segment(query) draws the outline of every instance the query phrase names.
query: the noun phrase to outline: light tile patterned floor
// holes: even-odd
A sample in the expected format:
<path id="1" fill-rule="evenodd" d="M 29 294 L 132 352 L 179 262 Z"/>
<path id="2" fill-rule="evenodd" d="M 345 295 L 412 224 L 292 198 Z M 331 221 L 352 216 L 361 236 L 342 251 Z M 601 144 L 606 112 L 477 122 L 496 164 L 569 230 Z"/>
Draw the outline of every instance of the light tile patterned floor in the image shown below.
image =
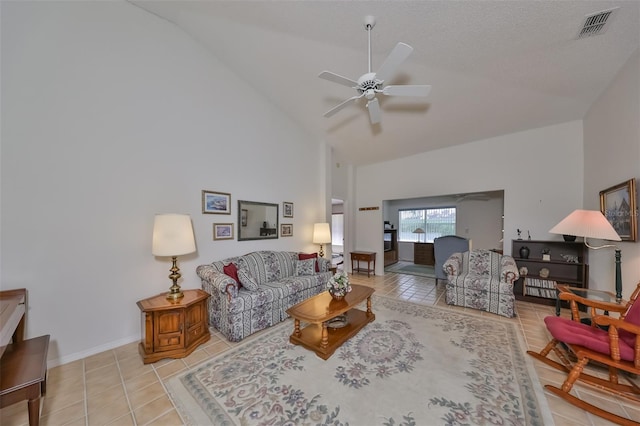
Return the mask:
<path id="1" fill-rule="evenodd" d="M 181 425 L 182 421 L 176 411 L 162 384 L 162 379 L 169 377 L 233 346 L 213 330 L 212 339 L 186 358 L 177 360 L 166 359 L 144 366 L 138 353 L 138 343 L 133 343 L 67 364 L 49 370 L 47 394 L 43 401 L 40 424 L 44 426 L 61 425 Z M 383 276 L 350 275 L 352 283 L 373 286 L 378 294 L 418 303 L 460 310 L 466 309 L 446 305 L 444 298 L 444 283 L 435 284 L 434 279 L 389 273 Z M 482 314 L 498 321 L 512 321 L 519 325 L 529 349 L 538 351 L 547 343 L 548 337 L 542 320 L 545 316 L 554 314 L 554 307 L 517 302 L 518 316 L 512 320 L 486 313 Z M 556 425 L 578 425 L 605 426 L 611 423 L 580 410 L 551 394 L 545 391 Z M 578 384 L 575 389 L 580 396 L 620 414 L 640 421 L 640 408 L 629 401 L 617 399 Z M 0 410 L 0 422 L 1 426 L 28 425 L 26 402 L 21 402 Z M 541 384 L 561 385 L 565 375 L 533 359 Z"/>

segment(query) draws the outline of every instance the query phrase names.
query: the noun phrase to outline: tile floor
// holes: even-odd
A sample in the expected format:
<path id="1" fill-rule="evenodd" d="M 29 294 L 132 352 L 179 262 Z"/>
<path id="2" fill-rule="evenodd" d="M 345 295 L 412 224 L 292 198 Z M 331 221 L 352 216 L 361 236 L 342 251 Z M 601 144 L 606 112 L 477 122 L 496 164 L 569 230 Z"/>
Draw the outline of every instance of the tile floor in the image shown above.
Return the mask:
<path id="1" fill-rule="evenodd" d="M 163 380 L 233 346 L 212 329 L 212 339 L 186 358 L 177 360 L 166 359 L 147 365 L 142 364 L 136 342 L 50 369 L 47 386 L 47 396 L 43 397 L 40 424 L 44 426 L 61 425 L 182 425 L 181 420 L 163 386 Z M 368 285 L 375 288 L 377 294 L 429 305 L 435 305 L 451 309 L 465 309 L 446 305 L 444 298 L 444 285 L 441 281 L 436 287 L 434 279 L 407 275 L 388 273 L 383 276 L 350 275 L 352 283 Z M 547 343 L 548 339 L 542 320 L 545 316 L 554 314 L 554 307 L 517 302 L 518 316 L 512 320 L 485 313 L 493 319 L 503 321 L 512 321 L 518 325 L 529 348 L 538 351 Z M 612 424 L 583 411 L 545 391 L 556 425 L 581 425 L 602 426 Z M 630 401 L 613 398 L 578 384 L 574 389 L 583 397 L 621 415 L 640 421 L 640 408 Z M 26 402 L 21 402 L 0 410 L 0 425 L 5 426 L 28 425 Z M 560 372 L 532 359 L 542 384 L 561 385 L 564 378 Z"/>

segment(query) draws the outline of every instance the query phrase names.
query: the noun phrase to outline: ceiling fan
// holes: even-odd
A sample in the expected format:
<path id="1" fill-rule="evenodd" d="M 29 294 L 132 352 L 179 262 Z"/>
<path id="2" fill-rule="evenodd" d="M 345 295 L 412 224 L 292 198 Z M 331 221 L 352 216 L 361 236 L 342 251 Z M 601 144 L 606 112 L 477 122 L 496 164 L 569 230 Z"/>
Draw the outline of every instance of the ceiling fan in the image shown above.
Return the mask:
<path id="1" fill-rule="evenodd" d="M 320 78 L 357 89 L 358 94 L 337 105 L 325 113 L 323 117 L 330 117 L 347 106 L 352 102 L 364 97 L 367 101 L 367 107 L 371 124 L 380 123 L 380 109 L 376 94 L 391 96 L 427 97 L 431 89 L 429 85 L 384 85 L 395 73 L 400 64 L 411 54 L 413 48 L 407 44 L 399 42 L 387 57 L 377 72 L 372 72 L 371 43 L 371 31 L 375 25 L 375 16 L 366 16 L 364 20 L 365 28 L 368 34 L 368 72 L 364 74 L 356 81 L 328 71 L 324 71 L 319 74 Z"/>

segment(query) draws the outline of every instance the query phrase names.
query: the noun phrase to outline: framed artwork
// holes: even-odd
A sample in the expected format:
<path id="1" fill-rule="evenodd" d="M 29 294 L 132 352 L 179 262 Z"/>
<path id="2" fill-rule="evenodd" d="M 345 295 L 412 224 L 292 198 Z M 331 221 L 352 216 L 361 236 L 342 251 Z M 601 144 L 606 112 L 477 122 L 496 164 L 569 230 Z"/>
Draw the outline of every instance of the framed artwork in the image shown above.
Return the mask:
<path id="1" fill-rule="evenodd" d="M 281 224 L 281 232 L 280 232 L 282 237 L 289 237 L 293 236 L 293 224 Z"/>
<path id="2" fill-rule="evenodd" d="M 246 209 L 241 209 L 241 216 L 240 214 L 241 221 L 241 225 L 242 227 L 246 227 L 247 226 L 248 210 Z"/>
<path id="3" fill-rule="evenodd" d="M 213 240 L 225 240 L 234 238 L 233 231 L 233 223 L 213 223 Z"/>
<path id="4" fill-rule="evenodd" d="M 283 202 L 283 217 L 288 218 L 293 218 L 293 203 L 291 202 Z"/>
<path id="5" fill-rule="evenodd" d="M 211 191 L 202 190 L 202 214 L 231 214 L 231 194 Z"/>
<path id="6" fill-rule="evenodd" d="M 634 178 L 604 190 L 600 192 L 600 209 L 603 214 L 611 224 L 623 241 L 637 241 L 637 196 L 636 192 L 635 179 Z"/>

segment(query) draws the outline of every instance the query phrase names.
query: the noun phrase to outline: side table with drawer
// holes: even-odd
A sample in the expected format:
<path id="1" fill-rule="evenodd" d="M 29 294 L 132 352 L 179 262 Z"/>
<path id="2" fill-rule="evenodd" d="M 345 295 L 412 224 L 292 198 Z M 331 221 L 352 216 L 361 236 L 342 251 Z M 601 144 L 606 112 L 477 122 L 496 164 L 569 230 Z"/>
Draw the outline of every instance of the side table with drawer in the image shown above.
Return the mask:
<path id="1" fill-rule="evenodd" d="M 362 251 L 355 251 L 351 253 L 351 264 L 353 272 L 367 272 L 368 278 L 372 272 L 375 276 L 376 252 Z M 360 261 L 367 262 L 367 269 L 360 267 Z M 373 268 L 371 268 L 371 263 L 373 263 Z"/>

